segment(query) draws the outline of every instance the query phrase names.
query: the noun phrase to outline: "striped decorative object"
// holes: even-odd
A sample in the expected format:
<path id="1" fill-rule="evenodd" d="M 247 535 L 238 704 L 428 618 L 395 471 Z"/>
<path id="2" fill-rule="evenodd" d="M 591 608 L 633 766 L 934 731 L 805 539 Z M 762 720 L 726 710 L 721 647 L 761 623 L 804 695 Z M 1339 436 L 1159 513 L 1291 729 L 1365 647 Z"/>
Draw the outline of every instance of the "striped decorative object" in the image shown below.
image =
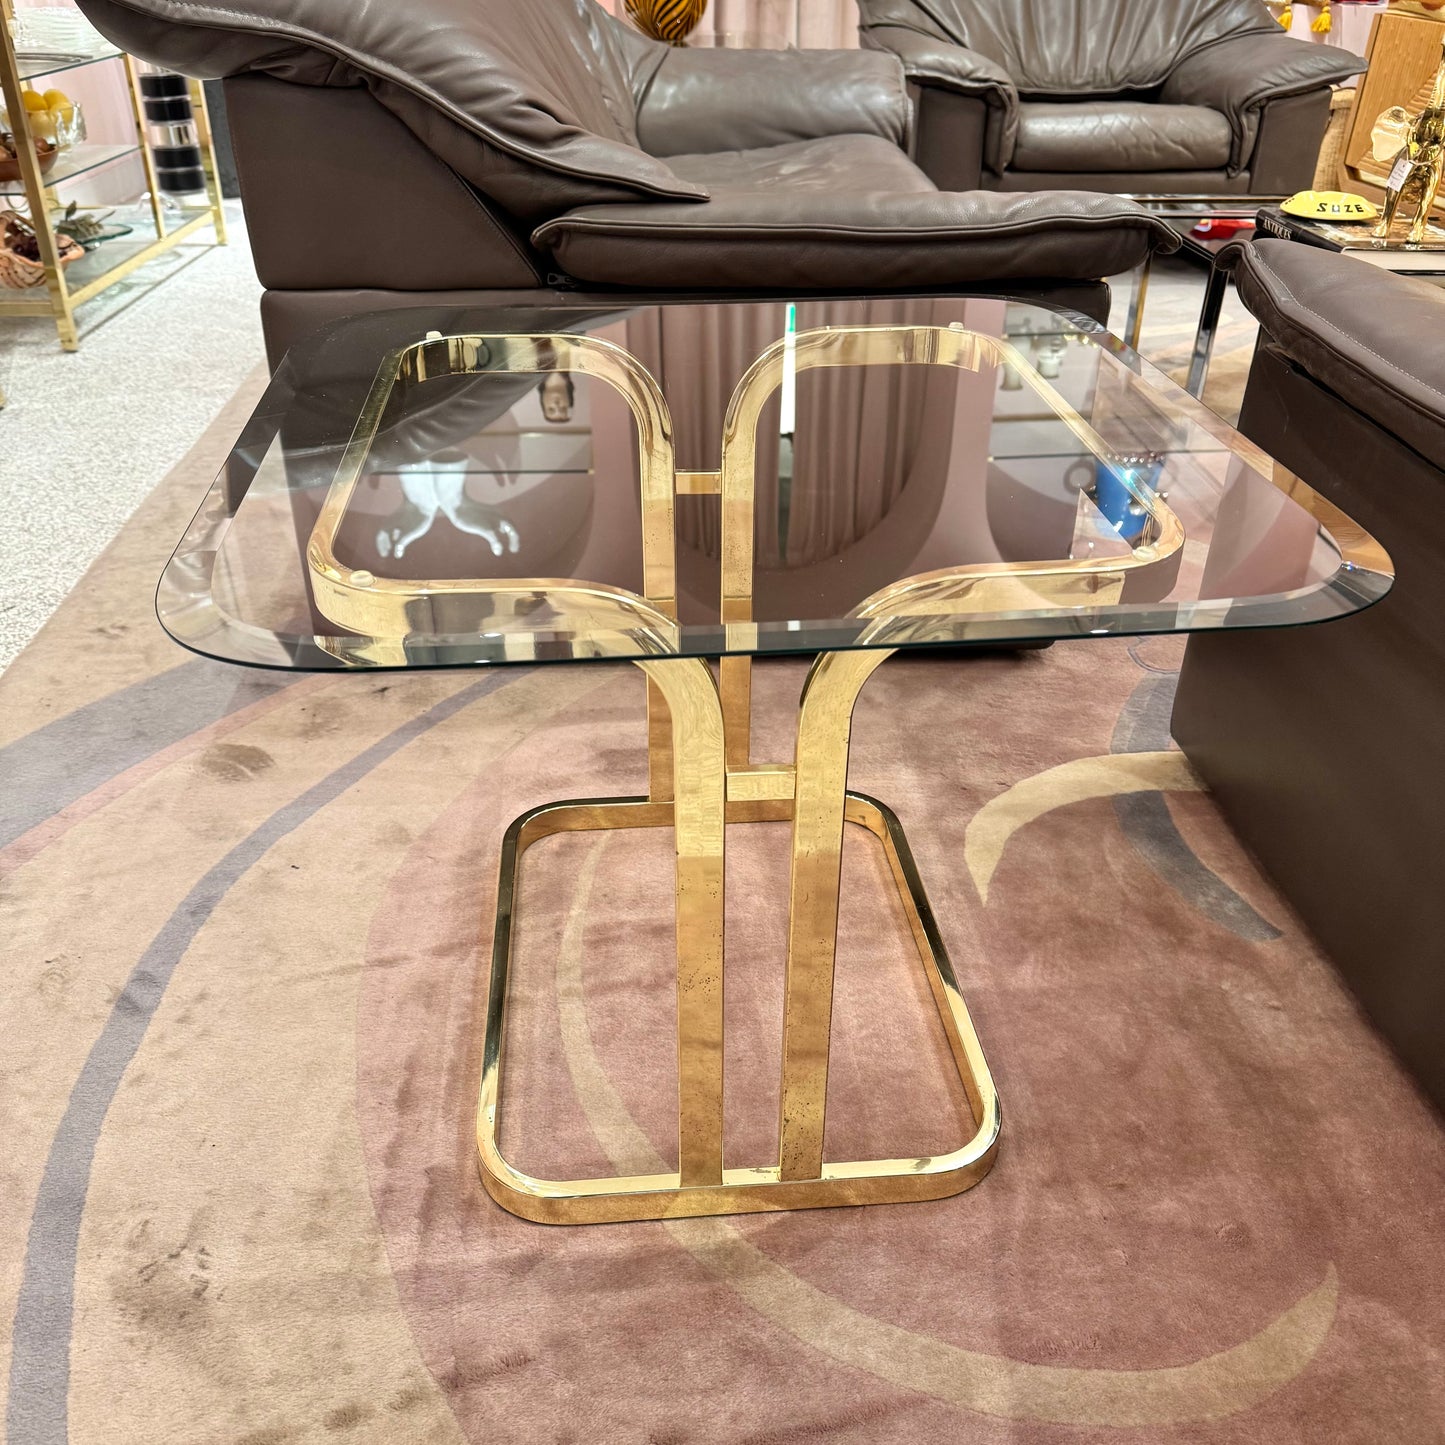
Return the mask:
<path id="1" fill-rule="evenodd" d="M 705 13 L 708 0 L 623 0 L 628 14 L 645 33 L 673 45 L 682 45 Z"/>

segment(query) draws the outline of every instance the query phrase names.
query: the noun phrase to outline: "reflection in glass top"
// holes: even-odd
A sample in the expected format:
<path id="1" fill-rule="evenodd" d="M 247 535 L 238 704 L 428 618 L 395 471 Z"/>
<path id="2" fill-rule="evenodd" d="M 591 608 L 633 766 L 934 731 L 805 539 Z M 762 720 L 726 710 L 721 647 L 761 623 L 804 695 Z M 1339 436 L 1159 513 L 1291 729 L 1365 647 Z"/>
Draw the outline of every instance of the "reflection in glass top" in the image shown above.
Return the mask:
<path id="1" fill-rule="evenodd" d="M 1079 315 L 988 299 L 900 299 L 680 304 L 608 311 L 417 309 L 360 317 L 323 332 L 288 355 L 166 571 L 157 597 L 161 621 L 181 643 L 225 660 L 281 667 L 418 667 L 606 657 L 749 654 L 1007 642 L 1327 620 L 1365 607 L 1389 589 L 1390 562 L 1375 542 L 1107 333 Z"/>

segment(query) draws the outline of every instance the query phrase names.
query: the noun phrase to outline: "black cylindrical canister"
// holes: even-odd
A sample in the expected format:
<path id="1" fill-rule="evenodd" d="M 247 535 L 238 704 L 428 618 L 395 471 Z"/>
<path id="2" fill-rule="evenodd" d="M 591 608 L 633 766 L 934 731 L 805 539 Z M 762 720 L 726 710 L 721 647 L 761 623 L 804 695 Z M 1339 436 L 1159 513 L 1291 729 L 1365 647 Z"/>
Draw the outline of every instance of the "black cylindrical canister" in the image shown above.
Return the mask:
<path id="1" fill-rule="evenodd" d="M 147 121 L 155 124 L 189 122 L 193 117 L 192 104 L 188 94 L 177 97 L 151 98 L 147 96 L 144 100 L 144 111 Z"/>
<path id="2" fill-rule="evenodd" d="M 141 95 L 148 99 L 188 97 L 189 91 L 186 77 L 174 73 L 152 72 L 142 74 L 138 77 Z"/>

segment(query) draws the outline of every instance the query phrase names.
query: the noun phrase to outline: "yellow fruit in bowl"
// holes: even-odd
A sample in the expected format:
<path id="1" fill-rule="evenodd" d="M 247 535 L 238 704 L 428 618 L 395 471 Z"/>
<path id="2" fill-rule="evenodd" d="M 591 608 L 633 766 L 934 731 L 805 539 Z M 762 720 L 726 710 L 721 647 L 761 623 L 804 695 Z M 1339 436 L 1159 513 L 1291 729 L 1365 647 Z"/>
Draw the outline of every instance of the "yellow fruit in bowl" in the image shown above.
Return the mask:
<path id="1" fill-rule="evenodd" d="M 79 107 L 60 89 L 50 89 L 42 93 L 26 88 L 21 93 L 31 133 L 38 140 L 47 141 L 54 145 L 71 145 L 78 137 Z"/>
<path id="2" fill-rule="evenodd" d="M 64 92 L 58 89 L 52 88 L 44 93 L 43 99 L 45 108 L 58 117 L 62 123 L 67 124 L 73 119 L 75 108 L 74 104 Z"/>

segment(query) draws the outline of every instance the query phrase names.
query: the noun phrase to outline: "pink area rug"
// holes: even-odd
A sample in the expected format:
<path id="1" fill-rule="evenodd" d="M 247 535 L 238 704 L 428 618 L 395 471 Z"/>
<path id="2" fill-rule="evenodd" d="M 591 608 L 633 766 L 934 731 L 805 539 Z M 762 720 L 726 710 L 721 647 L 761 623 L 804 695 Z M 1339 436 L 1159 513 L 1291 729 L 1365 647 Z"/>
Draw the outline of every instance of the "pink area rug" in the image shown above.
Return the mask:
<path id="1" fill-rule="evenodd" d="M 1084 642 L 1011 658 L 890 661 L 858 705 L 852 784 L 894 806 L 907 828 L 1001 1092 L 1004 1134 L 997 1168 L 975 1190 L 939 1203 L 573 1229 L 526 1225 L 490 1203 L 476 1176 L 473 1124 L 498 843 L 509 819 L 536 802 L 643 788 L 642 678 L 617 666 L 311 679 L 237 671 L 191 658 L 165 641 L 149 612 L 152 582 L 239 419 L 229 415 L 165 484 L 0 685 L 0 905 L 4 918 L 0 1286 L 8 1440 L 30 1442 L 610 1442 L 669 1445 L 919 1441 L 1419 1445 L 1445 1440 L 1445 1134 L 1196 784 L 1166 735 L 1177 642 Z M 522 881 L 502 1139 L 515 1162 L 540 1173 L 599 1173 L 674 1150 L 669 837 L 641 833 L 553 838 L 529 854 Z M 827 1150 L 834 1158 L 944 1150 L 967 1130 L 933 1009 L 881 864 L 864 839 L 847 854 Z M 787 831 L 769 824 L 729 832 L 728 1162 L 763 1163 L 775 1145 Z M 801 664 L 759 668 L 759 757 L 786 757 Z"/>

